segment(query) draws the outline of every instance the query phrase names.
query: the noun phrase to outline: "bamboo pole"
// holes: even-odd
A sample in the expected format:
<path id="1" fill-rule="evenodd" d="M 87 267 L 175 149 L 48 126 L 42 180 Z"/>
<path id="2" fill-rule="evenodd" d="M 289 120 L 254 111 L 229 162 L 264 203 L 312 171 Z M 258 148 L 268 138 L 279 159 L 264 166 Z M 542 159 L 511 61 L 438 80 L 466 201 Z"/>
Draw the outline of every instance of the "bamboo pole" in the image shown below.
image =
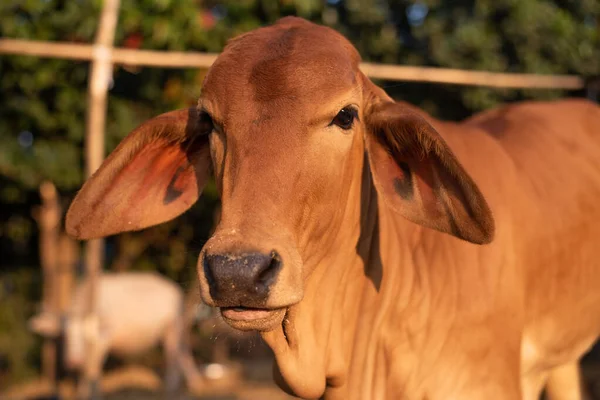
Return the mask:
<path id="1" fill-rule="evenodd" d="M 57 267 L 57 307 L 61 316 L 64 316 L 67 312 L 69 306 L 74 285 L 74 274 L 77 262 L 79 261 L 79 249 L 76 241 L 63 232 L 58 239 L 58 247 L 59 251 Z"/>
<path id="2" fill-rule="evenodd" d="M 106 117 L 108 90 L 112 72 L 112 49 L 118 17 L 119 0 L 104 0 L 97 33 L 92 51 L 92 60 L 90 77 L 88 85 L 88 111 L 86 125 L 86 141 L 85 145 L 86 175 L 90 176 L 99 168 L 103 160 L 105 143 L 104 136 Z M 88 317 L 98 324 L 98 317 L 96 310 L 98 287 L 98 283 L 102 269 L 103 259 L 103 239 L 97 239 L 87 241 L 85 259 L 87 269 L 86 274 L 90 284 L 90 288 L 88 300 Z M 96 344 L 92 340 L 85 345 L 90 351 L 86 354 L 94 354 Z"/>
<path id="3" fill-rule="evenodd" d="M 514 73 L 501 73 L 482 71 L 463 70 L 443 68 L 423 67 L 390 65 L 366 63 L 361 63 L 361 70 L 367 75 L 373 78 L 392 80 L 426 82 L 503 88 L 524 88 L 569 89 L 576 90 L 584 87 L 584 81 L 581 77 L 569 75 L 549 75 Z"/>
<path id="4" fill-rule="evenodd" d="M 60 233 L 60 227 L 61 211 L 57 192 L 55 186 L 50 182 L 44 181 L 39 188 L 42 203 L 33 213 L 39 228 L 39 251 L 43 277 L 42 300 L 42 312 L 54 316 L 58 316 L 58 290 L 57 285 L 58 241 Z M 56 337 L 44 337 L 42 348 L 42 375 L 56 390 L 57 386 L 57 342 Z"/>
<path id="5" fill-rule="evenodd" d="M 117 48 L 112 48 L 112 63 L 136 66 L 163 67 L 168 68 L 208 68 L 216 59 L 219 54 L 211 53 L 189 52 L 157 51 Z M 88 61 L 93 58 L 93 46 L 88 44 L 78 44 L 63 42 L 50 42 L 14 39 L 8 39 L 2 38 L 0 42 L 0 54 L 28 55 L 33 56 L 70 59 Z"/>
<path id="6" fill-rule="evenodd" d="M 536 74 L 502 73 L 429 67 L 407 66 L 367 63 L 362 63 L 361 68 L 364 73 L 373 78 L 395 81 L 409 81 L 510 88 L 565 89 L 575 90 L 583 88 L 585 83 L 583 78 L 575 75 L 542 75 Z M 116 48 L 112 50 L 112 61 L 117 64 L 124 64 L 134 66 L 141 66 L 171 68 L 206 68 L 210 67 L 218 55 L 213 53 L 154 51 Z M 87 60 L 94 60 L 94 46 L 57 42 L 49 42 L 9 39 L 0 39 L 0 53 Z"/>

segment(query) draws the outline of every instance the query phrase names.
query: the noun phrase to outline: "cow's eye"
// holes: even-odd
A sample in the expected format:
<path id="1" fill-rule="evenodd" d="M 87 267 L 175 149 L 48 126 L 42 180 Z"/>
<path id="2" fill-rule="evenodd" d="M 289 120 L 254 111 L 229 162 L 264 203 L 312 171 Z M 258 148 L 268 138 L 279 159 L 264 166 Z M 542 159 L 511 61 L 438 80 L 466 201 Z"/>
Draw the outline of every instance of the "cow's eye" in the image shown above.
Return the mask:
<path id="1" fill-rule="evenodd" d="M 199 116 L 198 125 L 198 132 L 202 135 L 207 135 L 211 133 L 214 128 L 214 124 L 212 119 L 210 115 L 205 111 L 201 111 Z"/>
<path id="2" fill-rule="evenodd" d="M 349 130 L 352 126 L 354 121 L 357 116 L 357 111 L 354 107 L 347 106 L 340 110 L 334 118 L 331 123 L 331 125 L 335 125 L 339 126 L 342 130 Z"/>

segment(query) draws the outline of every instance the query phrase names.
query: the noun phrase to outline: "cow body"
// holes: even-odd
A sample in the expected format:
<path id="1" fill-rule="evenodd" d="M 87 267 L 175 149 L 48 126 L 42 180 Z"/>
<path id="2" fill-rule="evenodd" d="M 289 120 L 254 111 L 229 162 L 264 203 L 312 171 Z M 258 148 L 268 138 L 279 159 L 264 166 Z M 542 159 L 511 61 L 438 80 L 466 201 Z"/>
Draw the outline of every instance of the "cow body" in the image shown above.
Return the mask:
<path id="1" fill-rule="evenodd" d="M 525 103 L 505 107 L 475 116 L 463 125 L 481 130 L 501 146 L 500 151 L 486 150 L 477 161 L 477 149 L 463 155 L 467 169 L 472 172 L 497 216 L 497 242 L 489 246 L 497 252 L 485 265 L 498 264 L 495 269 L 501 273 L 496 279 L 503 279 L 508 268 L 514 268 L 515 279 L 507 293 L 512 298 L 507 304 L 522 313 L 519 334 L 521 354 L 521 371 L 526 398 L 534 398 L 553 368 L 557 371 L 574 364 L 592 345 L 600 332 L 600 294 L 597 288 L 600 281 L 600 260 L 596 254 L 600 237 L 600 227 L 593 222 L 600 216 L 598 201 L 600 197 L 600 135 L 597 128 L 600 123 L 600 110 L 597 105 L 581 100 L 566 100 L 550 103 Z M 513 253 L 511 263 L 499 254 L 508 250 Z M 508 158 L 493 166 L 487 163 L 503 156 Z M 493 183 L 505 180 L 500 191 Z M 511 178 L 502 176 L 511 169 Z M 468 165 L 471 159 L 476 163 L 472 166 Z"/>
<path id="2" fill-rule="evenodd" d="M 482 191 L 497 221 L 495 239 L 490 245 L 478 247 L 437 232 L 408 223 L 380 203 L 373 207 L 370 219 L 379 223 L 366 238 L 371 241 L 370 280 L 364 283 L 363 261 L 359 258 L 339 260 L 340 265 L 354 266 L 354 274 L 332 276 L 325 281 L 338 281 L 339 297 L 324 307 L 324 287 L 316 289 L 314 295 L 320 310 L 331 308 L 333 315 L 323 315 L 326 331 L 334 330 L 331 342 L 323 343 L 323 354 L 335 352 L 337 338 L 347 337 L 347 344 L 339 352 L 353 361 L 350 375 L 341 374 L 346 382 L 332 398 L 477 398 L 513 398 L 536 399 L 552 371 L 572 365 L 591 347 L 600 332 L 600 260 L 597 256 L 600 228 L 594 221 L 600 216 L 600 163 L 600 134 L 595 134 L 594 127 L 600 125 L 600 109 L 589 102 L 572 100 L 548 103 L 525 103 L 483 113 L 461 123 L 446 123 L 427 117 L 444 138 Z M 348 291 L 362 294 L 353 299 L 347 297 Z M 377 203 L 375 191 L 366 203 Z M 577 398 L 575 386 L 569 398 Z M 348 335 L 345 330 L 354 331 L 356 336 Z M 328 337 L 322 331 L 317 337 Z M 344 307 L 347 313 L 337 314 Z"/>
<path id="3" fill-rule="evenodd" d="M 201 252 L 198 267 L 202 299 L 209 305 L 219 307 L 224 320 L 237 329 L 259 331 L 276 356 L 275 379 L 283 389 L 302 398 L 349 399 L 537 399 L 546 383 L 553 399 L 581 398 L 576 362 L 600 333 L 600 264 L 594 254 L 600 239 L 600 165 L 600 108 L 583 100 L 515 104 L 489 111 L 460 123 L 440 122 L 414 107 L 394 101 L 359 71 L 359 55 L 349 42 L 333 30 L 288 17 L 273 26 L 253 31 L 230 42 L 208 72 L 197 108 L 166 113 L 141 125 L 121 143 L 73 201 L 66 221 L 69 233 L 85 239 L 153 225 L 175 217 L 194 203 L 212 171 L 222 199 L 222 219 Z"/>

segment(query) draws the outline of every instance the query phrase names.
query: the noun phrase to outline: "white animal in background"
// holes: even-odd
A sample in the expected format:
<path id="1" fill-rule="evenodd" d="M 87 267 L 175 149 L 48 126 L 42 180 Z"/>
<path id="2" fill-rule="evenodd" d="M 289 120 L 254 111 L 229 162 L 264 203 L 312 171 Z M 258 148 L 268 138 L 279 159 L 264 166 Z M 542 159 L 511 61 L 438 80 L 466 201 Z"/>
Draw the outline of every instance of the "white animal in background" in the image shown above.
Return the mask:
<path id="1" fill-rule="evenodd" d="M 165 391 L 172 392 L 178 387 L 182 372 L 190 389 L 202 384 L 202 376 L 196 367 L 185 339 L 184 297 L 182 289 L 169 280 L 154 273 L 143 273 L 127 272 L 117 274 L 107 273 L 102 275 L 99 280 L 96 310 L 97 319 L 86 316 L 86 307 L 90 286 L 89 280 L 83 281 L 75 290 L 65 323 L 65 345 L 64 360 L 66 367 L 81 372 L 81 377 L 78 387 L 78 396 L 89 397 L 99 397 L 98 382 L 108 353 L 123 356 L 137 355 L 147 351 L 162 341 L 163 349 L 166 358 Z M 31 319 L 30 324 L 32 330 L 44 336 L 57 336 L 60 332 L 60 324 L 58 318 L 45 312 Z"/>

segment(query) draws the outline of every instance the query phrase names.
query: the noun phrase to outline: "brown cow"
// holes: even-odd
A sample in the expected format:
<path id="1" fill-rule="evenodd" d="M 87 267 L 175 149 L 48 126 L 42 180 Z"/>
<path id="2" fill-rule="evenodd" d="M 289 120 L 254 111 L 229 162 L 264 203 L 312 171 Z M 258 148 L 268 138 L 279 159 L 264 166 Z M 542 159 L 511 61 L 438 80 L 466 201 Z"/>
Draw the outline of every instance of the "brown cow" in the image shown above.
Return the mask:
<path id="1" fill-rule="evenodd" d="M 550 373 L 565 376 L 576 371 L 576 363 L 600 332 L 600 162 L 600 108 L 583 100 L 517 104 L 486 112 L 461 123 L 440 122 L 407 104 L 395 102 L 359 71 L 359 55 L 352 45 L 336 31 L 295 18 L 284 18 L 274 26 L 258 29 L 231 41 L 208 72 L 197 108 L 166 113 L 141 125 L 122 142 L 75 198 L 67 218 L 68 232 L 80 238 L 98 237 L 157 224 L 180 215 L 196 201 L 212 170 L 222 197 L 222 220 L 200 255 L 198 266 L 203 301 L 221 309 L 222 317 L 235 328 L 260 331 L 276 356 L 275 378 L 284 389 L 304 398 L 349 399 L 535 399 Z M 566 395 L 579 398 L 577 387 Z"/>

